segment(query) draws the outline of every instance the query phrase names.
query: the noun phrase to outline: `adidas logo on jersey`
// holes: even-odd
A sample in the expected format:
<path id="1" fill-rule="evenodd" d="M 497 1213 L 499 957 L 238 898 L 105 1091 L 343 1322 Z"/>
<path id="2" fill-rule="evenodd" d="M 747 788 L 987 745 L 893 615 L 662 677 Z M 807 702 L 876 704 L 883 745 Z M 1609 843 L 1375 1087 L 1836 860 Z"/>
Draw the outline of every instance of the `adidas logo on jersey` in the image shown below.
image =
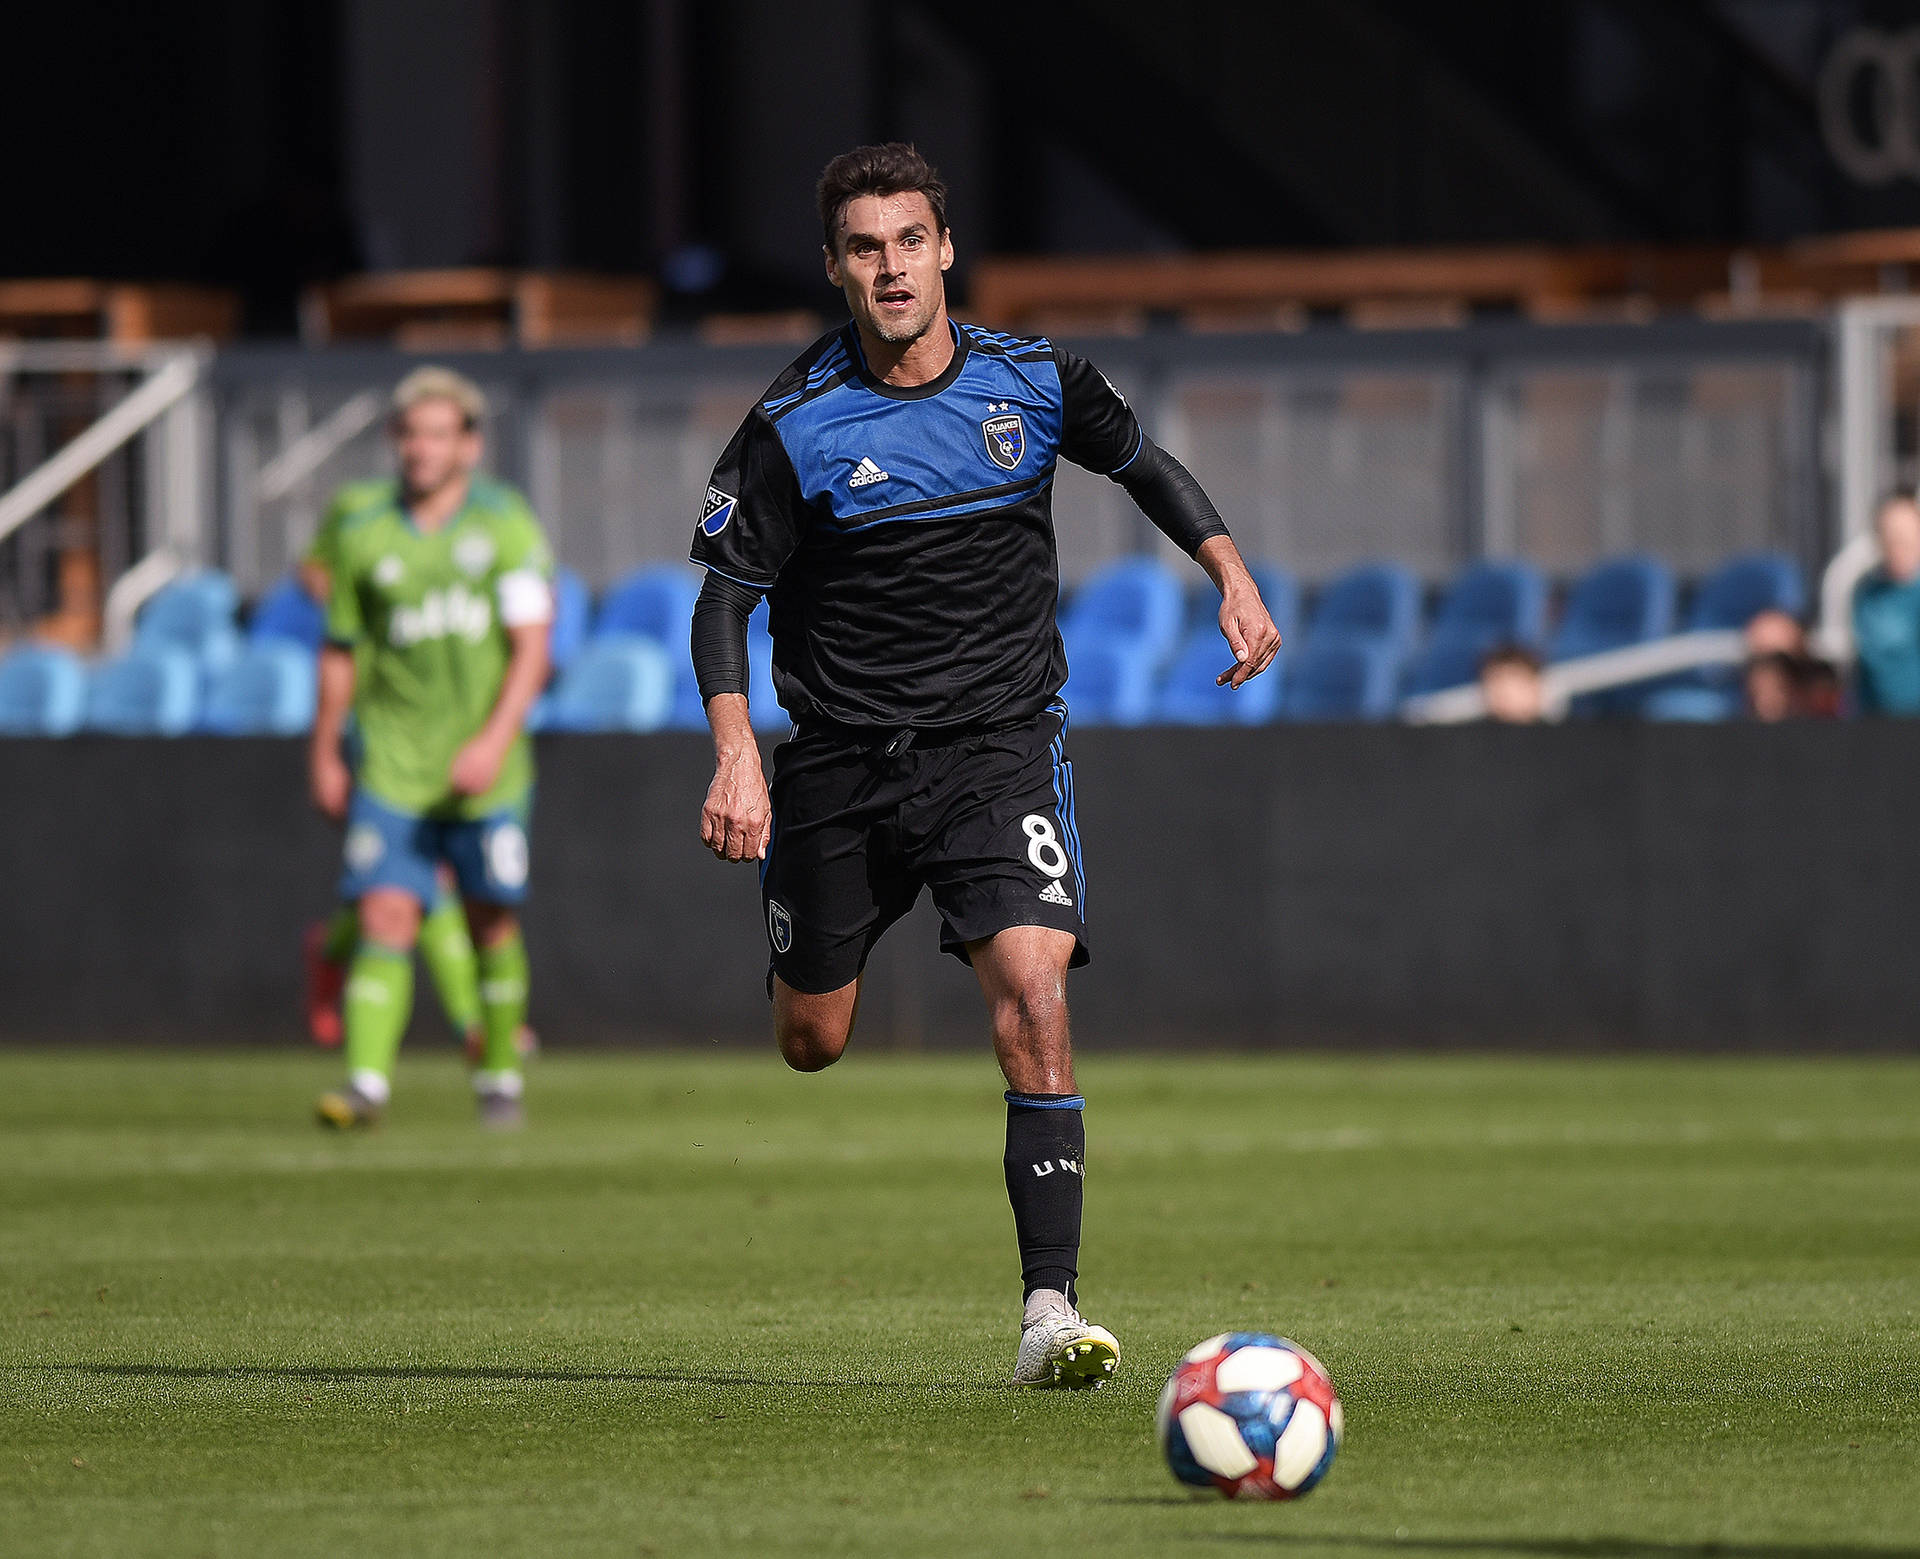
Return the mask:
<path id="1" fill-rule="evenodd" d="M 858 489 L 890 480 L 890 474 L 876 465 L 869 457 L 863 457 L 848 481 L 849 488 Z"/>
<path id="2" fill-rule="evenodd" d="M 1041 901 L 1067 907 L 1073 907 L 1074 900 L 1065 893 L 1058 881 L 1051 881 L 1040 892 L 1038 896 Z"/>

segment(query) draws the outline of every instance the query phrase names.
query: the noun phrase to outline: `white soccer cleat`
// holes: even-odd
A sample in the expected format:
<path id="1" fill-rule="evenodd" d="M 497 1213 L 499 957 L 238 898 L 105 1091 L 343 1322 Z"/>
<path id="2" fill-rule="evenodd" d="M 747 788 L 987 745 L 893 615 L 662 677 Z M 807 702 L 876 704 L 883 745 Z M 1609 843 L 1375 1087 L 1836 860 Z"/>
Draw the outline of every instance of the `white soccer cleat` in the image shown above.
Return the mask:
<path id="1" fill-rule="evenodd" d="M 1110 1331 L 1085 1321 L 1061 1293 L 1049 1290 L 1039 1290 L 1027 1301 L 1014 1375 L 1014 1384 L 1034 1389 L 1096 1390 L 1112 1377 L 1119 1359 L 1119 1343 Z"/>

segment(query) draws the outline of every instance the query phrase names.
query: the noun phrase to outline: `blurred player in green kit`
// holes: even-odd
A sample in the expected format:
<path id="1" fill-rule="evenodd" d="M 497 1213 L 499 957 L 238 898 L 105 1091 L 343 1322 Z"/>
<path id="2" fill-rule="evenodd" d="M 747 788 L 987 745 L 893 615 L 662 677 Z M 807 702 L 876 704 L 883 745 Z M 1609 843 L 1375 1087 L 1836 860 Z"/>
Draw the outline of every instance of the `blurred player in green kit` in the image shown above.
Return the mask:
<path id="1" fill-rule="evenodd" d="M 479 1042 L 474 1075 L 482 1123 L 510 1127 L 522 1120 L 522 1077 L 516 1040 L 526 1009 L 527 962 L 516 911 L 526 892 L 533 765 L 524 719 L 546 680 L 552 604 L 550 555 L 538 524 L 519 494 L 478 474 L 484 402 L 476 386 L 447 370 L 421 369 L 396 390 L 392 425 L 400 471 L 398 481 L 348 488 L 329 517 L 327 636 L 310 755 L 313 798 L 323 814 L 347 820 L 341 897 L 357 907 L 358 940 L 347 970 L 342 1008 L 348 1083 L 317 1103 L 321 1121 L 342 1129 L 376 1120 L 389 1100 L 394 1060 L 411 1012 L 414 944 L 434 931 L 443 870 L 453 874 L 475 951 Z M 340 747 L 349 712 L 356 726 L 360 772 L 351 774 Z"/>

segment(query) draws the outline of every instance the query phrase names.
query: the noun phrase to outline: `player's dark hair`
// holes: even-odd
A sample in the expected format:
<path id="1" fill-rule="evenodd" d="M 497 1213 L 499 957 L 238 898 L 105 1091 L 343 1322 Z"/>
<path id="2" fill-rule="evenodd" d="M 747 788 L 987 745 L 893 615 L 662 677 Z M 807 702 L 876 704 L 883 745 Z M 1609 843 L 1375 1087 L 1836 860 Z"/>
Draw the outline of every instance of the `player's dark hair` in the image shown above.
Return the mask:
<path id="1" fill-rule="evenodd" d="M 1483 675 L 1492 670 L 1512 668 L 1523 669 L 1536 674 L 1543 670 L 1544 663 L 1540 655 L 1528 646 L 1516 643 L 1502 643 L 1489 650 L 1479 662 L 1479 671 Z"/>
<path id="2" fill-rule="evenodd" d="M 824 168 L 816 190 L 823 227 L 824 245 L 830 253 L 836 252 L 837 231 L 846 206 L 855 198 L 919 192 L 928 200 L 939 234 L 947 231 L 947 187 L 935 168 L 909 143 L 893 142 L 857 147 L 832 159 Z"/>

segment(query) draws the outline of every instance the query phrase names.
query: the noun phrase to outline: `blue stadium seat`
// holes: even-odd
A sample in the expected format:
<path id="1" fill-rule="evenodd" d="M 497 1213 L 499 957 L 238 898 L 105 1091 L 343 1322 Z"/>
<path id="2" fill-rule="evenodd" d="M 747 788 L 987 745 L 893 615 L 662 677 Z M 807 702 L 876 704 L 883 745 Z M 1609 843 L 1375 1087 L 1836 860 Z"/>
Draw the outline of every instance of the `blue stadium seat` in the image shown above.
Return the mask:
<path id="1" fill-rule="evenodd" d="M 1330 638 L 1310 636 L 1301 650 L 1289 658 L 1280 707 L 1281 718 L 1294 721 L 1381 720 L 1394 713 L 1399 660 L 1392 645 L 1384 639 L 1344 638 L 1336 634 Z"/>
<path id="2" fill-rule="evenodd" d="M 1159 669 L 1178 647 L 1185 621 L 1185 603 L 1181 580 L 1151 556 L 1121 558 L 1094 571 L 1072 595 L 1060 620 L 1062 634 L 1083 645 L 1102 640 L 1122 647 L 1145 660 L 1150 675 Z"/>
<path id="3" fill-rule="evenodd" d="M 1075 723 L 1084 726 L 1114 725 L 1135 726 L 1153 719 L 1155 666 L 1141 646 L 1094 631 L 1086 635 L 1063 633 L 1070 674 L 1062 692 Z"/>
<path id="4" fill-rule="evenodd" d="M 248 635 L 251 642 L 280 641 L 302 646 L 312 652 L 318 650 L 324 638 L 325 611 L 309 595 L 296 577 L 289 576 L 280 580 L 256 604 L 249 624 Z"/>
<path id="5" fill-rule="evenodd" d="M 0 735 L 57 737 L 69 735 L 80 728 L 85 713 L 88 679 L 86 668 L 76 655 L 58 646 L 29 644 L 17 647 L 0 659 Z"/>
<path id="6" fill-rule="evenodd" d="M 603 598 L 594 627 L 594 635 L 645 636 L 668 651 L 671 693 L 667 723 L 674 728 L 704 729 L 704 714 L 691 664 L 691 619 L 704 576 L 689 565 L 673 563 L 645 566 L 610 587 Z"/>
<path id="7" fill-rule="evenodd" d="M 1737 685 L 1708 686 L 1693 682 L 1677 682 L 1659 688 L 1637 700 L 1637 710 L 1642 718 L 1667 723 L 1708 723 L 1734 719 L 1742 714 L 1743 696 Z"/>
<path id="8" fill-rule="evenodd" d="M 1687 627 L 1693 630 L 1718 630 L 1739 629 L 1762 610 L 1780 610 L 1798 617 L 1806 608 L 1807 592 L 1801 570 L 1791 558 L 1775 554 L 1754 554 L 1731 559 L 1708 576 L 1697 589 L 1687 615 Z"/>
<path id="9" fill-rule="evenodd" d="M 561 673 L 572 664 L 589 637 L 592 615 L 591 595 L 585 581 L 575 572 L 564 567 L 556 570 L 553 589 L 555 610 L 550 643 L 553 669 Z"/>
<path id="10" fill-rule="evenodd" d="M 1670 635 L 1675 621 L 1676 588 L 1673 576 L 1663 563 L 1648 556 L 1614 559 L 1596 566 L 1577 582 L 1569 598 L 1560 627 L 1551 641 L 1550 658 L 1557 661 L 1598 653 Z"/>
<path id="11" fill-rule="evenodd" d="M 265 638 L 251 643 L 236 660 L 210 674 L 200 729 L 219 735 L 298 735 L 312 725 L 317 689 L 317 667 L 314 653 L 284 639 Z"/>
<path id="12" fill-rule="evenodd" d="M 668 654 L 653 637 L 606 633 L 591 640 L 550 693 L 543 729 L 567 731 L 651 731 L 665 725 L 673 701 L 673 670 Z"/>
<path id="13" fill-rule="evenodd" d="M 186 650 L 166 644 L 136 645 L 123 656 L 96 666 L 90 679 L 83 725 L 86 730 L 121 735 L 182 735 L 194 728 L 200 700 L 200 666 Z"/>
<path id="14" fill-rule="evenodd" d="M 222 572 L 208 570 L 189 574 L 170 583 L 149 600 L 136 618 L 134 641 L 141 648 L 175 648 L 185 652 L 207 669 L 226 664 L 238 656 L 242 642 L 236 622 L 238 594 L 232 580 Z"/>
<path id="15" fill-rule="evenodd" d="M 1384 646 L 1393 659 L 1395 670 L 1411 653 L 1420 628 L 1421 588 L 1418 579 L 1404 566 L 1393 563 L 1375 563 L 1358 566 L 1335 578 L 1323 589 L 1314 607 L 1307 633 L 1308 641 L 1359 640 Z"/>
<path id="16" fill-rule="evenodd" d="M 1216 685 L 1215 678 L 1233 662 L 1233 656 L 1213 621 L 1194 628 L 1169 670 L 1155 699 L 1154 718 L 1160 722 L 1179 725 L 1262 724 L 1276 718 L 1281 702 L 1284 670 L 1289 651 L 1285 647 L 1266 670 L 1236 691 Z"/>
<path id="17" fill-rule="evenodd" d="M 1537 648 L 1545 639 L 1548 598 L 1548 584 L 1538 568 L 1519 561 L 1485 561 L 1468 568 L 1453 582 L 1443 598 L 1427 641 L 1408 672 L 1406 692 L 1420 694 L 1475 681 L 1481 659 L 1492 649 L 1505 643 Z"/>

